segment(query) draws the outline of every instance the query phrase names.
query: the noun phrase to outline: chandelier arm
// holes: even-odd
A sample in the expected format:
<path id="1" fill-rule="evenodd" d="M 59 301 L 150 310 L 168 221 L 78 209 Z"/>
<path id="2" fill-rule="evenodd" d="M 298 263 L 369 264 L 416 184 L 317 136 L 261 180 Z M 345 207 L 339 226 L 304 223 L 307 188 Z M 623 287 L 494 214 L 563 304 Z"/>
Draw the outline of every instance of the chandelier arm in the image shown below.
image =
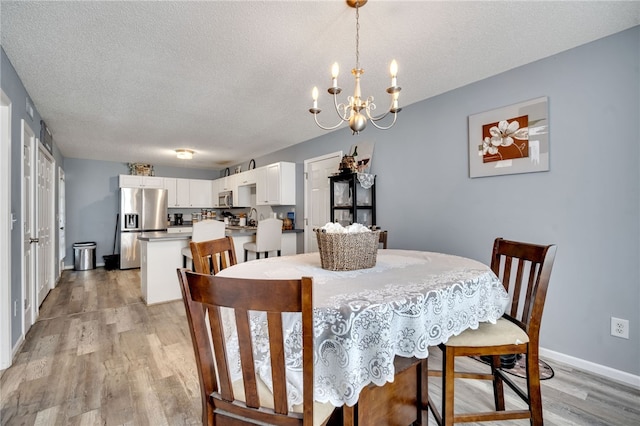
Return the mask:
<path id="1" fill-rule="evenodd" d="M 332 130 L 336 129 L 340 126 L 342 125 L 345 120 L 341 119 L 342 120 L 335 125 L 336 126 L 326 127 L 322 125 L 321 125 L 317 119 L 317 114 L 312 114 L 314 115 L 314 119 L 317 125 L 324 130 Z"/>
<path id="2" fill-rule="evenodd" d="M 396 122 L 397 117 L 397 113 L 393 113 L 393 122 L 388 126 L 381 126 L 377 124 L 376 123 L 375 121 L 371 120 L 371 124 L 378 129 L 383 130 L 387 130 L 391 128 Z M 387 113 L 383 116 L 379 118 L 381 118 L 389 114 Z"/>
<path id="3" fill-rule="evenodd" d="M 390 113 L 391 113 L 394 105 L 394 100 L 392 96 L 390 105 L 387 111 L 383 114 L 379 116 L 375 117 L 371 115 L 369 109 L 366 110 L 368 118 L 373 122 L 379 121 L 383 119 Z M 374 108 L 371 109 L 375 109 L 375 106 Z M 393 113 L 396 114 L 398 113 Z M 395 123 L 395 118 L 394 121 Z"/>
<path id="4" fill-rule="evenodd" d="M 338 103 L 337 100 L 337 95 L 333 95 L 334 100 L 334 104 L 335 110 L 338 115 L 341 119 L 343 121 L 348 121 L 348 117 L 347 113 L 351 107 L 346 105 L 343 103 Z M 341 114 L 341 110 L 343 111 Z"/>

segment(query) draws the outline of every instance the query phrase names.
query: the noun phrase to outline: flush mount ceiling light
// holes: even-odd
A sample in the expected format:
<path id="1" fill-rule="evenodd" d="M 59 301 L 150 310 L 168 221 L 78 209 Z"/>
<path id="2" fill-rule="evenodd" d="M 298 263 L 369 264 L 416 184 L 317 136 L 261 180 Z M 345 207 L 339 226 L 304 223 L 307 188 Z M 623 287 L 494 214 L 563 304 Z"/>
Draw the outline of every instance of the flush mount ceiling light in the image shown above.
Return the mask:
<path id="1" fill-rule="evenodd" d="M 342 90 L 337 84 L 337 78 L 339 71 L 338 63 L 334 63 L 332 70 L 332 85 L 327 91 L 333 95 L 335 108 L 340 120 L 335 126 L 325 127 L 318 122 L 317 115 L 322 111 L 317 106 L 318 90 L 315 86 L 312 92 L 313 106 L 309 111 L 313 114 L 316 124 L 324 130 L 332 130 L 337 128 L 344 122 L 348 121 L 353 134 L 359 134 L 366 126 L 368 118 L 375 127 L 382 130 L 390 129 L 396 122 L 397 114 L 402 109 L 398 107 L 398 99 L 401 87 L 397 86 L 397 62 L 393 60 L 390 67 L 391 79 L 391 86 L 386 89 L 392 99 L 388 111 L 377 117 L 371 114 L 376 108 L 373 96 L 369 96 L 365 101 L 361 98 L 360 78 L 364 71 L 360 68 L 359 57 L 359 8 L 365 4 L 368 0 L 346 0 L 348 5 L 356 9 L 356 65 L 352 72 L 355 77 L 355 88 L 353 96 L 347 98 L 347 103 L 338 103 L 337 96 Z M 376 123 L 385 118 L 389 113 L 393 113 L 393 122 L 387 126 L 382 126 Z"/>
<path id="2" fill-rule="evenodd" d="M 187 149 L 179 149 L 175 150 L 177 157 L 177 158 L 182 159 L 189 159 L 189 160 L 193 158 L 194 151 Z"/>

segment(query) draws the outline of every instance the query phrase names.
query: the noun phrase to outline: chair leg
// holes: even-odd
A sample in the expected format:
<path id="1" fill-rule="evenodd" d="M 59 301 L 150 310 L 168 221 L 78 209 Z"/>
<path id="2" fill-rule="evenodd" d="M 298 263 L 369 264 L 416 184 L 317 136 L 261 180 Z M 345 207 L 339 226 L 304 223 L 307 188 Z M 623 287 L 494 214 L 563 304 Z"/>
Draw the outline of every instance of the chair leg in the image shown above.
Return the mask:
<path id="1" fill-rule="evenodd" d="M 186 268 L 187 266 L 187 257 L 183 255 L 183 268 Z"/>
<path id="2" fill-rule="evenodd" d="M 454 390 L 455 368 L 455 355 L 454 350 L 445 347 L 442 351 L 443 363 L 442 372 L 442 408 L 441 412 L 442 416 L 442 424 L 446 426 L 453 426 L 454 408 Z"/>
<path id="3" fill-rule="evenodd" d="M 260 259 L 260 252 L 256 252 L 256 259 Z"/>
<path id="4" fill-rule="evenodd" d="M 281 255 L 281 250 L 278 250 L 277 252 L 277 256 L 280 257 Z"/>
<path id="5" fill-rule="evenodd" d="M 503 388 L 503 382 L 501 376 L 496 372 L 501 366 L 501 357 L 498 355 L 492 355 L 491 358 L 491 372 L 493 376 L 493 385 L 494 399 L 495 407 L 496 411 L 504 411 L 505 409 L 504 393 Z"/>
<path id="6" fill-rule="evenodd" d="M 269 252 L 267 252 L 269 251 L 265 252 L 265 258 L 268 258 L 269 256 Z"/>
<path id="7" fill-rule="evenodd" d="M 526 359 L 527 377 L 528 377 L 527 384 L 529 400 L 529 407 L 531 414 L 531 426 L 539 426 L 543 425 L 543 414 L 541 394 L 539 364 L 538 354 L 530 352 L 526 354 L 527 360 Z"/>

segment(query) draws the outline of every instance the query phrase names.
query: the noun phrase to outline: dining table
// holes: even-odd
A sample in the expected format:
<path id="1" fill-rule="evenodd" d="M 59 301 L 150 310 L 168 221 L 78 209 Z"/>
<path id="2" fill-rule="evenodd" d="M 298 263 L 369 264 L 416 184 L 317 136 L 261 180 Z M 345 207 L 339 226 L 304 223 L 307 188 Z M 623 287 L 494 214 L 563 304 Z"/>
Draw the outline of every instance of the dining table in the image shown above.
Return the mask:
<path id="1" fill-rule="evenodd" d="M 382 386 L 394 380 L 394 358 L 399 357 L 426 359 L 430 349 L 469 328 L 476 329 L 482 321 L 494 323 L 502 316 L 510 300 L 501 282 L 487 265 L 475 260 L 449 254 L 410 250 L 382 249 L 377 252 L 375 267 L 346 271 L 323 270 L 319 253 L 309 253 L 256 260 L 234 265 L 220 272 L 218 276 L 257 279 L 298 279 L 304 276 L 313 277 L 314 353 L 314 400 L 321 402 L 329 402 L 336 406 L 355 406 L 362 390 L 372 384 Z M 290 344 L 285 349 L 289 403 L 293 405 L 302 403 L 301 344 Z M 271 388 L 268 344 L 255 344 L 254 351 L 257 375 Z M 290 341 L 301 341 L 300 315 L 291 313 L 283 318 L 285 334 Z M 268 339 L 265 321 L 256 313 L 251 319 L 252 334 Z M 231 343 L 228 355 L 235 360 L 234 380 L 241 377 L 239 360 Z M 233 315 L 223 313 L 224 321 L 233 321 Z M 238 337 L 232 334 L 230 342 Z"/>

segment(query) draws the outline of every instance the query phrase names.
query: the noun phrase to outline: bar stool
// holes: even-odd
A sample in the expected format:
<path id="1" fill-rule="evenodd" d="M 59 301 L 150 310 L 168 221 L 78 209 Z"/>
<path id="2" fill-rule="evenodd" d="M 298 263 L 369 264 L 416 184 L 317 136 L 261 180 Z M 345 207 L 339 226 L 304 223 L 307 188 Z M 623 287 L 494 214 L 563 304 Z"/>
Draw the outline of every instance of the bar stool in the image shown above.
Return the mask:
<path id="1" fill-rule="evenodd" d="M 282 226 L 283 220 L 272 218 L 268 218 L 258 222 L 255 240 L 256 241 L 244 243 L 244 257 L 245 263 L 248 259 L 248 252 L 251 251 L 256 253 L 256 259 L 260 259 L 260 253 L 265 252 L 265 258 L 268 258 L 269 252 L 273 251 L 277 251 L 277 255 L 281 256 Z"/>
<path id="2" fill-rule="evenodd" d="M 225 225 L 223 222 L 215 220 L 203 220 L 205 221 L 200 221 L 193 224 L 193 229 L 191 241 L 198 242 L 217 239 L 225 237 Z M 191 250 L 189 246 L 182 248 L 181 252 L 183 256 L 183 267 L 187 267 L 188 259 L 191 263 L 193 258 Z"/>

